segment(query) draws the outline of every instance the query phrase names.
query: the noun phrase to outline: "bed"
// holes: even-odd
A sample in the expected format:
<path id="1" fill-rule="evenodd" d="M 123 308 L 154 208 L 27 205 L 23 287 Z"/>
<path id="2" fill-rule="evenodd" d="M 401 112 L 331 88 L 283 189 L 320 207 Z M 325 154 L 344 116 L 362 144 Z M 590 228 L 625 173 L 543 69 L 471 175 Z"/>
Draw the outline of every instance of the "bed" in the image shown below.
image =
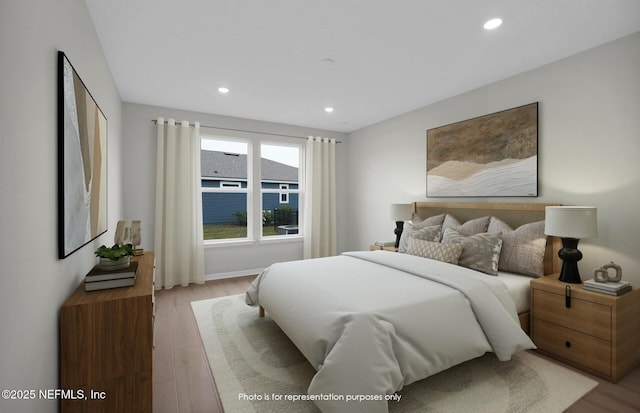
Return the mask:
<path id="1" fill-rule="evenodd" d="M 401 253 L 382 251 L 355 251 L 333 257 L 273 264 L 257 277 L 246 294 L 246 304 L 260 306 L 261 316 L 266 311 L 298 348 L 317 371 L 307 392 L 323 412 L 388 412 L 388 403 L 402 387 L 489 352 L 494 352 L 499 360 L 509 360 L 515 352 L 536 348 L 525 332 L 528 328 L 528 277 L 500 270 L 495 254 L 515 231 L 542 222 L 546 204 L 426 203 L 413 203 L 414 218 L 406 231 L 408 247 Z M 542 251 L 538 251 L 540 275 L 557 271 L 559 263 L 555 256 L 560 243 L 553 239 L 545 239 Z M 477 243 L 494 252 L 488 275 L 474 267 L 478 261 L 468 260 L 478 254 L 468 254 Z M 485 222 L 484 232 L 464 236 L 471 227 Z M 422 234 L 434 234 L 439 224 L 439 235 L 433 239 L 421 239 Z M 487 244 L 478 241 L 482 236 L 489 240 Z M 448 256 L 458 253 L 458 260 Z M 433 260 L 432 249 L 438 252 Z"/>

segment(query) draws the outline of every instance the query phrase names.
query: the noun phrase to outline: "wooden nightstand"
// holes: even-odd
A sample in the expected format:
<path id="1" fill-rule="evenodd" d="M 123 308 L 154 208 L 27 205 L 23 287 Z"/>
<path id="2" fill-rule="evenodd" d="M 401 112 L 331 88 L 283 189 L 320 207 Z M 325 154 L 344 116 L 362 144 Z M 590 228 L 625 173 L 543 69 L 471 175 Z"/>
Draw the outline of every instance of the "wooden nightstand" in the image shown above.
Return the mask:
<path id="1" fill-rule="evenodd" d="M 376 245 L 375 244 L 371 244 L 370 247 L 370 251 L 379 250 L 383 250 L 387 251 L 398 252 L 398 248 L 397 248 L 393 246 L 389 246 L 385 247 Z"/>
<path id="2" fill-rule="evenodd" d="M 610 381 L 617 382 L 640 362 L 640 289 L 635 288 L 619 297 L 585 290 L 581 284 L 570 284 L 559 281 L 556 274 L 532 280 L 530 293 L 531 303 L 531 337 L 540 352 Z M 567 308 L 567 294 L 571 296 Z"/>

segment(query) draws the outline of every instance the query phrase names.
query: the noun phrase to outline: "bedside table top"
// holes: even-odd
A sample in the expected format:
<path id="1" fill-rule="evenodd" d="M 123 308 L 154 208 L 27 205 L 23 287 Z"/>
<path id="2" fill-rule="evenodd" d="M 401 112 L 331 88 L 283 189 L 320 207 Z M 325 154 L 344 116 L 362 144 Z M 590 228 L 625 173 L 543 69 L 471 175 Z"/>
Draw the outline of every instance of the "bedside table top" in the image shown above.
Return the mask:
<path id="1" fill-rule="evenodd" d="M 393 246 L 380 246 L 373 244 L 371 244 L 370 247 L 370 251 L 379 250 L 383 250 L 387 251 L 398 252 L 398 248 Z"/>
<path id="2" fill-rule="evenodd" d="M 558 294 L 565 295 L 569 286 L 571 297 L 581 299 L 604 304 L 609 305 L 618 301 L 636 300 L 640 299 L 640 289 L 633 287 L 632 290 L 617 296 L 586 290 L 582 284 L 566 283 L 559 280 L 557 273 L 534 279 L 531 282 L 531 287 Z"/>

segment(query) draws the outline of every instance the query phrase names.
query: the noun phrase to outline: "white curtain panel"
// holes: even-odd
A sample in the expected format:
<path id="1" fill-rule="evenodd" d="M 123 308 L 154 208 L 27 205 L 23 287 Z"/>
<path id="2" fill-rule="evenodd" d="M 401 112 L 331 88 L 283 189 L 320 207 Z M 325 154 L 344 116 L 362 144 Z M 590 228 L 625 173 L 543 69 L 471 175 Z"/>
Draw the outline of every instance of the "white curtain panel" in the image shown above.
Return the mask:
<path id="1" fill-rule="evenodd" d="M 172 118 L 166 122 L 160 117 L 157 121 L 157 156 L 156 189 L 155 249 L 156 259 L 156 288 L 171 288 L 177 285 L 185 286 L 191 283 L 204 283 L 204 262 L 203 239 L 199 124 L 191 125 L 186 120 L 177 126 Z"/>
<path id="2" fill-rule="evenodd" d="M 306 192 L 304 210 L 304 259 L 332 256 L 337 254 L 336 229 L 336 187 L 335 164 L 335 153 L 336 143 L 335 139 L 308 137 L 306 149 L 305 185 Z"/>

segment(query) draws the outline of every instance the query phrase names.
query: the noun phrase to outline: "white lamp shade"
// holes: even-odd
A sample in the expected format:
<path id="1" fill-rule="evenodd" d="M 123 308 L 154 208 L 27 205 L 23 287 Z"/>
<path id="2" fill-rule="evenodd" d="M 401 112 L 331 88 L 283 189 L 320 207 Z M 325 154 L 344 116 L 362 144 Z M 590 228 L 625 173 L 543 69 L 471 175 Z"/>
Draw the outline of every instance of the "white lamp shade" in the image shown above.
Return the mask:
<path id="1" fill-rule="evenodd" d="M 390 217 L 392 221 L 404 221 L 408 220 L 412 218 L 412 211 L 411 204 L 391 204 L 390 213 Z"/>
<path id="2" fill-rule="evenodd" d="M 558 237 L 579 239 L 597 237 L 597 208 L 593 207 L 579 206 L 551 206 L 545 208 L 545 234 Z"/>

